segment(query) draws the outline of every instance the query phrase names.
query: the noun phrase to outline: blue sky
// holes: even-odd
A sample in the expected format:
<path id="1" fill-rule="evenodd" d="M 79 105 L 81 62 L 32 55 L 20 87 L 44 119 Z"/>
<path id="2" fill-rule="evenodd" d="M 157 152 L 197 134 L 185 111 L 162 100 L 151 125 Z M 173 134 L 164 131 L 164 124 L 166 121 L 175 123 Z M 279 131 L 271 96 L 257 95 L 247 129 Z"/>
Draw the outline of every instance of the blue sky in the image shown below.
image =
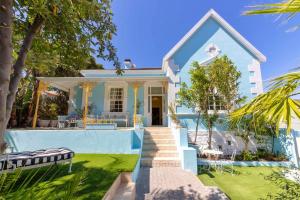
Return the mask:
<path id="1" fill-rule="evenodd" d="M 122 62 L 125 58 L 131 58 L 138 67 L 154 67 L 161 66 L 162 58 L 197 22 L 209 9 L 213 8 L 239 32 L 267 57 L 267 62 L 262 64 L 262 71 L 263 79 L 265 80 L 289 71 L 289 70 L 300 66 L 300 30 L 293 32 L 287 32 L 288 29 L 294 25 L 300 24 L 300 17 L 296 18 L 285 24 L 283 18 L 278 20 L 276 15 L 261 16 L 243 16 L 242 12 L 247 10 L 247 6 L 254 5 L 264 2 L 270 2 L 270 0 L 208 0 L 113 0 L 114 23 L 117 25 L 117 35 L 112 42 L 118 50 L 118 56 Z"/>

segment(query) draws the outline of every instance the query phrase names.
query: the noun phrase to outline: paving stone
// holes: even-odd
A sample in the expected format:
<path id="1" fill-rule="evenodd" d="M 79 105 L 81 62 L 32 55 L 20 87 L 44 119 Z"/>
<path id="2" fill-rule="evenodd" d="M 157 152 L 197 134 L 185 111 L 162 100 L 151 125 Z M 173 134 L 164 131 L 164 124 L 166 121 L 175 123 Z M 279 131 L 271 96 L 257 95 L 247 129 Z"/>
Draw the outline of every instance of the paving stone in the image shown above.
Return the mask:
<path id="1" fill-rule="evenodd" d="M 228 199 L 225 194 L 215 187 L 208 187 L 204 186 L 200 180 L 196 176 L 189 172 L 185 171 L 180 168 L 174 167 L 159 167 L 157 168 L 141 168 L 140 171 L 136 186 L 136 199 L 139 200 L 186 200 L 184 199 L 191 200 L 219 200 Z"/>

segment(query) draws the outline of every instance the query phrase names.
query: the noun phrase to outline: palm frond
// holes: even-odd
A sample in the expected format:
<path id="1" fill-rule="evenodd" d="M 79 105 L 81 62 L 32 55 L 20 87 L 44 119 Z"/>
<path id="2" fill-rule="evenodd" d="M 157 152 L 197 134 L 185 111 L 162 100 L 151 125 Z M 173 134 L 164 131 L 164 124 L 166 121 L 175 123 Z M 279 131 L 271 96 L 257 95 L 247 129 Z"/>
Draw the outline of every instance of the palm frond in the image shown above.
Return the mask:
<path id="1" fill-rule="evenodd" d="M 265 4 L 253 6 L 251 7 L 254 9 L 244 12 L 245 15 L 249 15 L 268 14 L 291 14 L 300 12 L 300 0 L 286 0 L 288 1 L 283 1 L 278 3 L 266 4 Z M 292 17 L 294 16 L 289 16 Z"/>

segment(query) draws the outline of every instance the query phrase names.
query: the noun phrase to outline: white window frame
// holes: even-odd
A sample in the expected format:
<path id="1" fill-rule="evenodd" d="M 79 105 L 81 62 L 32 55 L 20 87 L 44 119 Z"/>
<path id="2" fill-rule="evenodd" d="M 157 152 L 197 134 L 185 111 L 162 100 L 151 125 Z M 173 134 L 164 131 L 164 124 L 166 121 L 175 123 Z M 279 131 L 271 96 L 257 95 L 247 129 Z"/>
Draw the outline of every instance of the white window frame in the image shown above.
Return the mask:
<path id="1" fill-rule="evenodd" d="M 124 81 L 120 82 L 116 82 L 110 81 L 109 82 L 105 82 L 105 89 L 104 106 L 104 112 L 111 112 L 110 109 L 110 103 L 111 99 L 110 98 L 110 94 L 111 88 L 122 88 L 123 90 L 123 100 L 122 98 L 123 104 L 123 111 L 119 113 L 123 113 L 127 112 L 127 108 L 128 90 L 128 83 Z"/>
<path id="2" fill-rule="evenodd" d="M 120 112 L 120 113 L 124 112 L 124 88 L 122 87 L 111 87 L 109 92 L 110 92 L 109 98 L 110 98 L 109 102 L 110 106 L 110 112 Z M 117 107 L 112 108 L 112 105 L 113 101 L 116 106 L 116 102 L 121 102 L 120 105 L 122 106 L 115 108 Z M 119 92 L 121 93 L 120 95 L 116 94 L 117 93 Z M 112 94 L 112 92 L 116 93 L 114 94 Z M 117 110 L 112 110 L 112 109 L 116 109 Z M 116 98 L 119 97 L 121 98 Z M 116 90 L 114 91 L 112 90 Z"/>

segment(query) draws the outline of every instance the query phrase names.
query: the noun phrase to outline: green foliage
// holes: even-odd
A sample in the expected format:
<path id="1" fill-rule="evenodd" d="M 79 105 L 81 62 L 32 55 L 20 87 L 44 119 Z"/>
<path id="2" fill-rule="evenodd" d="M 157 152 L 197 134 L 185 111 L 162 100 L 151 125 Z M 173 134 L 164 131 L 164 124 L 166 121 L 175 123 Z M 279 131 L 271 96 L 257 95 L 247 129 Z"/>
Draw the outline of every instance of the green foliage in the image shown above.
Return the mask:
<path id="1" fill-rule="evenodd" d="M 244 98 L 245 97 L 240 97 L 238 89 L 240 84 L 238 81 L 241 76 L 241 72 L 238 71 L 236 66 L 234 64 L 227 56 L 224 56 L 217 59 L 209 65 L 211 79 L 218 93 L 223 96 L 222 100 L 224 101 L 225 107 L 228 112 L 232 110 L 233 106 L 238 105 Z"/>
<path id="2" fill-rule="evenodd" d="M 238 80 L 241 74 L 237 70 L 237 69 L 227 56 L 222 56 L 224 57 L 217 58 L 211 63 L 207 66 L 202 66 L 197 62 L 193 62 L 192 67 L 190 71 L 190 76 L 191 84 L 189 87 L 186 83 L 182 83 L 180 90 L 178 93 L 179 98 L 178 103 L 187 107 L 195 110 L 198 114 L 195 141 L 196 142 L 199 121 L 201 116 L 204 121 L 204 126 L 205 124 L 209 131 L 209 139 L 208 144 L 211 149 L 211 141 L 212 129 L 214 125 L 217 121 L 219 117 L 218 112 L 215 106 L 211 110 L 210 103 L 211 105 L 217 96 L 220 101 L 220 103 L 226 107 L 225 109 L 229 112 L 232 108 L 234 104 L 240 100 L 238 92 L 238 87 L 239 85 Z"/>
<path id="3" fill-rule="evenodd" d="M 177 125 L 175 126 L 180 126 L 180 121 L 177 117 L 175 109 L 175 103 L 171 103 L 173 104 L 169 104 L 168 108 L 170 113 L 170 117 L 172 121 Z"/>
<path id="4" fill-rule="evenodd" d="M 39 106 L 39 112 L 38 112 L 40 120 L 41 119 L 45 119 L 56 120 L 58 115 L 66 115 L 68 110 L 67 98 L 68 98 L 66 93 L 65 92 L 56 90 L 57 94 L 56 96 L 51 96 L 43 95 L 43 97 Z"/>
<path id="5" fill-rule="evenodd" d="M 242 151 L 241 154 L 237 155 L 236 158 L 237 161 L 257 161 L 258 159 L 257 155 L 254 153 L 252 153 L 248 151 Z"/>
<path id="6" fill-rule="evenodd" d="M 245 146 L 244 149 L 245 152 L 248 152 L 248 146 L 250 139 L 251 136 L 274 136 L 276 132 L 275 131 L 275 124 L 273 123 L 271 124 L 266 122 L 263 117 L 255 118 L 254 117 L 254 116 L 249 114 L 236 117 L 231 114 L 229 117 L 229 129 L 234 131 L 235 134 L 240 137 L 243 141 Z"/>
<path id="7" fill-rule="evenodd" d="M 294 18 L 300 11 L 300 0 L 281 0 L 280 2 L 272 3 L 268 3 L 260 5 L 252 6 L 253 9 L 245 12 L 246 15 L 250 15 L 267 14 L 272 14 L 287 15 L 286 19 L 288 21 Z M 300 28 L 300 25 L 296 25 L 298 26 L 294 26 L 291 30 L 296 30 Z"/>
<path id="8" fill-rule="evenodd" d="M 268 180 L 276 183 L 282 190 L 276 194 L 268 192 L 268 196 L 264 199 L 274 199 L 278 200 L 280 199 L 291 200 L 300 199 L 300 186 L 299 181 L 300 183 L 300 177 L 298 177 L 298 183 L 288 180 L 283 177 L 284 176 L 282 172 L 273 172 L 272 174 L 266 177 L 266 180 Z"/>
<path id="9" fill-rule="evenodd" d="M 120 64 L 116 55 L 116 51 L 111 42 L 112 38 L 116 33 L 116 28 L 112 21 L 111 0 L 106 0 L 76 1 L 72 0 L 68 1 L 62 0 L 29 0 L 25 1 L 17 0 L 14 5 L 15 14 L 14 29 L 14 48 L 16 52 L 20 47 L 23 39 L 27 33 L 28 25 L 32 24 L 37 17 L 41 17 L 44 20 L 42 29 L 36 37 L 26 62 L 27 66 L 39 70 L 43 69 L 49 72 L 57 70 L 57 73 L 65 68 L 78 70 L 86 68 L 91 69 L 101 69 L 101 65 L 96 64 L 91 56 L 94 55 L 105 60 L 112 61 L 115 67 L 119 69 Z"/>
<path id="10" fill-rule="evenodd" d="M 278 135 L 281 123 L 286 124 L 287 132 L 289 134 L 291 130 L 292 123 L 293 117 L 300 118 L 300 102 L 297 100 L 291 98 L 299 94 L 300 78 L 300 73 L 298 72 L 291 73 L 286 74 L 272 80 L 269 87 L 269 91 L 258 96 L 251 101 L 240 108 L 231 113 L 231 118 L 237 121 L 243 116 L 252 115 L 255 120 L 262 118 L 268 124 L 275 124 L 275 131 Z"/>
<path id="11" fill-rule="evenodd" d="M 48 190 L 52 182 L 57 175 L 61 173 L 60 169 L 53 166 L 49 166 L 51 167 L 39 168 L 35 170 L 25 171 L 19 170 L 11 174 L 4 173 L 0 175 L 0 199 L 7 200 L 19 200 L 42 199 L 75 199 L 75 195 L 78 190 L 79 186 L 82 182 L 84 180 L 85 174 L 84 172 L 79 172 L 74 175 L 67 184 L 66 183 L 63 187 L 53 186 L 53 190 Z M 58 195 L 58 191 L 65 191 L 63 192 Z"/>

